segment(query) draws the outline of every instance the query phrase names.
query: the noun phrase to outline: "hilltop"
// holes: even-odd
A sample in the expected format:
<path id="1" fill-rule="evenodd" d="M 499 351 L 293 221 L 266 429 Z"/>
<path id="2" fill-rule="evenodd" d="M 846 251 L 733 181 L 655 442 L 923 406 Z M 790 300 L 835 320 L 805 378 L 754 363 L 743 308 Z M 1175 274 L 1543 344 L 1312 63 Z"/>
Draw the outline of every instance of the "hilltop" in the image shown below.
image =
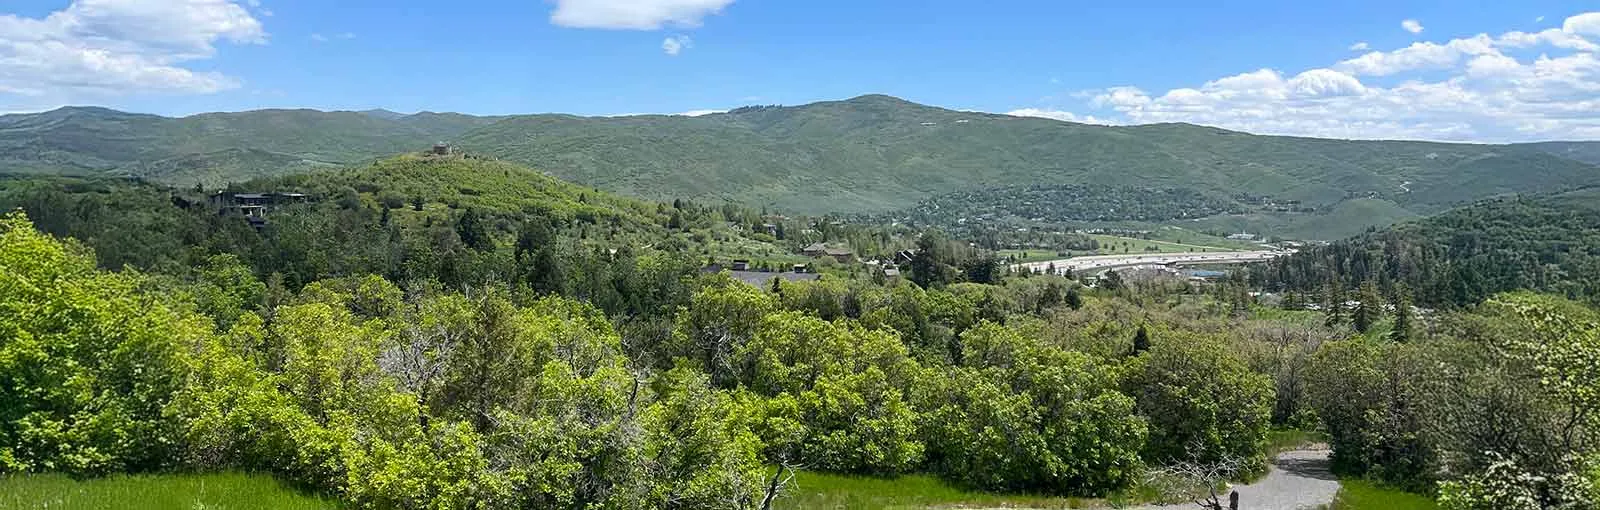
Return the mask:
<path id="1" fill-rule="evenodd" d="M 324 165 L 356 163 L 447 139 L 466 151 L 525 164 L 558 177 L 605 190 L 655 200 L 686 198 L 712 202 L 725 200 L 798 213 L 878 213 L 907 210 L 927 199 L 961 193 L 1001 194 L 1013 186 L 1085 186 L 1187 190 L 1209 197 L 1248 197 L 1251 202 L 1295 205 L 1293 213 L 1254 210 L 1205 218 L 1207 228 L 1273 229 L 1308 236 L 1336 236 L 1504 194 L 1553 192 L 1600 183 L 1591 144 L 1482 145 L 1400 141 L 1356 141 L 1256 135 L 1188 124 L 1105 126 L 936 108 L 882 95 L 867 96 L 795 106 L 756 106 L 696 117 L 665 115 L 593 117 L 553 114 L 478 117 L 451 113 L 339 112 L 275 110 L 197 115 L 176 119 L 93 108 L 69 108 L 37 114 L 0 116 L 0 171 L 128 175 L 180 185 L 223 182 L 295 172 Z"/>

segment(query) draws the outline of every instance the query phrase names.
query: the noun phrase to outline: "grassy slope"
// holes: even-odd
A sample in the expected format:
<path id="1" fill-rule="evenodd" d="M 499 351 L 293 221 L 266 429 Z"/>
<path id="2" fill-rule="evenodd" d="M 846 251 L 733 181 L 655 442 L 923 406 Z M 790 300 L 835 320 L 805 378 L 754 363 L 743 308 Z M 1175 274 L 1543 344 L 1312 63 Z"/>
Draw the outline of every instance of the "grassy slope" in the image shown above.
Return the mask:
<path id="1" fill-rule="evenodd" d="M 233 510 L 327 510 L 340 508 L 339 504 L 331 500 L 298 492 L 284 486 L 269 476 L 237 474 L 206 474 L 202 475 L 122 475 L 105 478 L 79 481 L 60 475 L 33 475 L 0 477 L 0 510 L 23 509 L 107 510 L 182 509 Z"/>
<path id="2" fill-rule="evenodd" d="M 1362 480 L 1349 479 L 1341 481 L 1341 488 L 1329 510 L 1435 510 L 1439 508 L 1435 501 L 1425 496 L 1387 488 Z"/>
<path id="3" fill-rule="evenodd" d="M 1021 495 L 1004 495 L 962 490 L 932 477 L 923 475 L 907 475 L 892 479 L 849 476 L 807 472 L 800 472 L 796 479 L 794 489 L 773 506 L 779 510 L 821 509 L 836 510 L 875 510 L 945 508 L 1022 508 L 1055 509 L 1101 507 L 1104 501 Z"/>

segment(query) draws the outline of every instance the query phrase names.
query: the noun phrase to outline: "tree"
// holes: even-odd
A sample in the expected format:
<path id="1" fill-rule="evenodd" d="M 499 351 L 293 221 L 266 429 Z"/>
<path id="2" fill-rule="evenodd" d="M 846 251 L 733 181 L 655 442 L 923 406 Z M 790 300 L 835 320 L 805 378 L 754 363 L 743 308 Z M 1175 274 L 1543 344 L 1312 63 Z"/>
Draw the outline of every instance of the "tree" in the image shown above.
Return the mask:
<path id="1" fill-rule="evenodd" d="M 1083 304 L 1082 298 L 1076 286 L 1075 286 L 1067 290 L 1065 301 L 1068 307 L 1073 310 L 1079 310 Z"/>
<path id="2" fill-rule="evenodd" d="M 479 251 L 489 251 L 494 249 L 494 241 L 489 233 L 487 221 L 477 209 L 469 207 L 457 220 L 455 229 L 463 244 L 472 249 Z"/>
<path id="3" fill-rule="evenodd" d="M 135 292 L 141 284 L 139 275 L 96 271 L 92 253 L 39 233 L 21 212 L 0 215 L 0 332 L 0 416 L 0 472 L 52 471 L 85 474 L 158 469 L 172 465 L 178 446 L 170 434 L 181 425 L 162 411 L 188 375 L 186 351 L 209 338 L 210 321 L 180 312 L 161 300 Z"/>
<path id="4" fill-rule="evenodd" d="M 910 359 L 905 345 L 891 332 L 866 330 L 832 323 L 797 312 L 781 312 L 765 317 L 756 335 L 736 353 L 742 385 L 771 400 L 766 404 L 765 421 L 782 420 L 800 427 L 766 426 L 766 442 L 774 460 L 785 460 L 824 470 L 860 473 L 891 474 L 911 470 L 922 458 L 923 444 L 915 438 L 917 415 L 904 398 L 918 375 L 919 367 Z"/>
<path id="5" fill-rule="evenodd" d="M 1124 286 L 1124 282 L 1120 272 L 1113 270 L 1107 270 L 1099 282 L 1099 287 L 1106 290 L 1115 291 L 1122 289 Z"/>
<path id="6" fill-rule="evenodd" d="M 1147 353 L 1136 360 L 1123 384 L 1123 391 L 1135 399 L 1137 412 L 1150 421 L 1150 436 L 1143 455 L 1148 462 L 1163 463 L 1192 459 L 1202 463 L 1212 463 L 1231 458 L 1264 460 L 1263 447 L 1274 401 L 1273 384 L 1267 376 L 1254 372 L 1229 350 L 1222 339 L 1189 334 L 1172 333 L 1163 336 Z"/>
<path id="7" fill-rule="evenodd" d="M 1390 336 L 1390 340 L 1403 343 L 1409 341 L 1415 337 L 1416 326 L 1414 322 L 1415 313 L 1413 309 L 1412 299 L 1408 290 L 1402 286 L 1395 291 L 1395 299 L 1393 303 L 1394 311 L 1394 318 Z"/>
<path id="8" fill-rule="evenodd" d="M 958 365 L 941 368 L 917 385 L 917 401 L 923 417 L 922 433 L 927 444 L 930 468 L 950 479 L 990 490 L 1034 491 L 1055 494 L 1095 494 L 1129 485 L 1143 466 L 1137 453 L 1146 438 L 1145 421 L 1133 414 L 1133 401 L 1113 388 L 1111 376 L 1084 354 L 1058 349 L 986 321 L 960 336 L 967 353 Z"/>
<path id="9" fill-rule="evenodd" d="M 948 242 L 943 233 L 936 231 L 929 231 L 922 234 L 917 243 L 917 250 L 910 261 L 911 277 L 912 281 L 920 287 L 927 289 L 948 284 L 954 279 L 954 269 L 949 265 L 953 258 L 949 250 Z"/>
<path id="10" fill-rule="evenodd" d="M 1382 318 L 1384 301 L 1377 289 L 1375 282 L 1368 280 L 1361 284 L 1358 294 L 1358 303 L 1351 315 L 1351 322 L 1354 329 L 1360 333 L 1366 333 Z"/>
<path id="11" fill-rule="evenodd" d="M 1146 326 L 1142 324 L 1138 328 L 1132 342 L 1131 354 L 1136 356 L 1149 350 L 1150 348 L 1150 341 L 1148 331 Z"/>
<path id="12" fill-rule="evenodd" d="M 1345 296 L 1340 282 L 1335 279 L 1328 282 L 1323 289 L 1324 324 L 1329 327 L 1333 327 L 1343 323 L 1345 319 Z"/>
<path id="13" fill-rule="evenodd" d="M 761 290 L 720 275 L 705 287 L 694 294 L 688 307 L 678 313 L 671 344 L 665 354 L 671 357 L 682 357 L 697 363 L 699 368 L 709 374 L 711 383 L 718 388 L 729 388 L 737 382 L 735 360 L 734 356 L 755 334 L 763 318 L 776 307 L 775 297 Z"/>

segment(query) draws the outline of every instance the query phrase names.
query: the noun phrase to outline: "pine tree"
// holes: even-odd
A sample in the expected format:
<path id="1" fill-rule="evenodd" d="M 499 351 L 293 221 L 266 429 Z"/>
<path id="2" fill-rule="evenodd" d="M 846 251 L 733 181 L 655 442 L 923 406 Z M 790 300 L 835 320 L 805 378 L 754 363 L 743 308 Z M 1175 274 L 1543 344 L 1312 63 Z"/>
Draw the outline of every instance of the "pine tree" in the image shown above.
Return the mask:
<path id="1" fill-rule="evenodd" d="M 1081 295 L 1076 287 L 1072 287 L 1066 292 L 1065 301 L 1068 307 L 1073 310 L 1078 310 L 1082 307 L 1083 303 Z"/>
<path id="2" fill-rule="evenodd" d="M 1323 304 L 1325 315 L 1325 325 L 1329 327 L 1334 327 L 1344 322 L 1345 300 L 1341 286 L 1337 279 L 1327 284 L 1324 288 Z"/>
<path id="3" fill-rule="evenodd" d="M 1368 332 L 1374 324 L 1381 320 L 1384 301 L 1378 291 L 1375 283 L 1370 280 L 1363 282 L 1358 293 L 1358 303 L 1352 314 L 1351 322 L 1356 331 L 1362 333 Z"/>
<path id="4" fill-rule="evenodd" d="M 1395 317 L 1390 335 L 1391 340 L 1402 343 L 1410 341 L 1415 336 L 1415 326 L 1414 313 L 1412 309 L 1412 299 L 1409 292 L 1404 287 L 1396 288 L 1394 306 Z"/>

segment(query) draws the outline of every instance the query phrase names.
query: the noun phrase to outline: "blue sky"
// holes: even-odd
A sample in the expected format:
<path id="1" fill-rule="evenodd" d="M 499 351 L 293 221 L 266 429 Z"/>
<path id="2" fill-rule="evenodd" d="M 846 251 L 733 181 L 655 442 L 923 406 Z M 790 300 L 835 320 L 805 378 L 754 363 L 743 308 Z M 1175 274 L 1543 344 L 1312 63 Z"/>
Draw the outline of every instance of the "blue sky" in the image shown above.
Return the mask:
<path id="1" fill-rule="evenodd" d="M 1258 132 L 1344 137 L 1502 141 L 1562 138 L 1600 139 L 1600 11 L 1593 2 L 1529 0 L 1511 2 L 1399 1 L 1289 2 L 1280 1 L 1152 2 L 1003 1 L 507 0 L 441 2 L 434 0 L 9 0 L 0 5 L 0 65 L 0 105 L 0 111 L 36 111 L 72 103 L 170 115 L 275 107 L 457 111 L 481 114 L 556 112 L 601 115 L 719 110 L 746 104 L 797 104 L 880 92 L 945 107 L 1102 123 L 1193 122 Z"/>

